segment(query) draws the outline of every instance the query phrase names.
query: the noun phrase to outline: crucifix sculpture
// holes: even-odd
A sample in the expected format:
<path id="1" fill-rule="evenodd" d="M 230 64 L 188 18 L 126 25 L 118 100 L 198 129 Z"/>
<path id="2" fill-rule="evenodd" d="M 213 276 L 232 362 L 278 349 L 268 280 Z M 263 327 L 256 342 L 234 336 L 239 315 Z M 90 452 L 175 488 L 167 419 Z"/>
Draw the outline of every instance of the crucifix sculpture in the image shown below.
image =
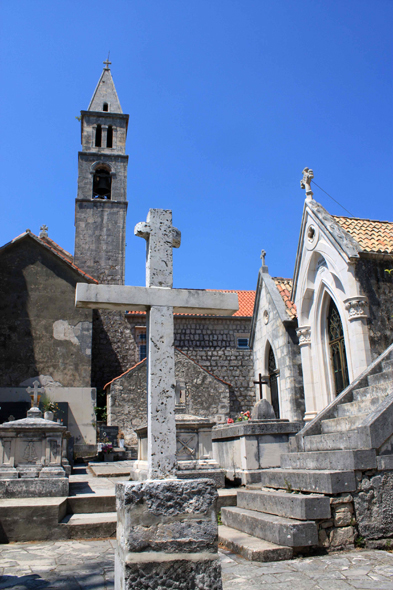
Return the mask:
<path id="1" fill-rule="evenodd" d="M 134 233 L 147 241 L 146 275 L 146 287 L 139 287 L 108 285 L 97 285 L 78 283 L 76 290 L 76 306 L 101 309 L 139 311 L 147 311 L 147 337 L 148 445 L 148 479 L 163 479 L 176 477 L 177 464 L 176 457 L 175 392 L 176 387 L 174 353 L 173 313 L 202 313 L 212 315 L 231 315 L 238 310 L 238 294 L 184 289 L 173 289 L 173 257 L 172 248 L 180 246 L 181 232 L 172 226 L 172 214 L 171 210 L 150 209 L 146 221 L 136 225 Z"/>
<path id="2" fill-rule="evenodd" d="M 26 390 L 30 395 L 31 397 L 31 407 L 38 407 L 39 399 L 40 401 L 41 394 L 45 393 L 45 388 L 43 387 L 39 387 L 40 385 L 39 381 L 35 380 L 33 383 L 33 388 L 29 386 Z"/>
<path id="3" fill-rule="evenodd" d="M 307 168 L 304 168 L 302 173 L 303 177 L 300 183 L 301 188 L 306 190 L 306 198 L 311 200 L 313 196 L 313 192 L 311 188 L 311 184 L 312 180 L 314 177 L 313 170 L 306 167 Z"/>

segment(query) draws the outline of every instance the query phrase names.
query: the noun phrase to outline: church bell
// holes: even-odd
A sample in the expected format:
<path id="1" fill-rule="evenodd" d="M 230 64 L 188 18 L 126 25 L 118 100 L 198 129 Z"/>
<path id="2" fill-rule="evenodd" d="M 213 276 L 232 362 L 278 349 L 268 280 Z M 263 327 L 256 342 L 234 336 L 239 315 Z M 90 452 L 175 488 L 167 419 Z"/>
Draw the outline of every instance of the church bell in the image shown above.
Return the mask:
<path id="1" fill-rule="evenodd" d="M 101 169 L 96 171 L 94 175 L 93 186 L 93 198 L 97 197 L 106 198 L 110 199 L 111 195 L 111 177 L 109 172 Z"/>

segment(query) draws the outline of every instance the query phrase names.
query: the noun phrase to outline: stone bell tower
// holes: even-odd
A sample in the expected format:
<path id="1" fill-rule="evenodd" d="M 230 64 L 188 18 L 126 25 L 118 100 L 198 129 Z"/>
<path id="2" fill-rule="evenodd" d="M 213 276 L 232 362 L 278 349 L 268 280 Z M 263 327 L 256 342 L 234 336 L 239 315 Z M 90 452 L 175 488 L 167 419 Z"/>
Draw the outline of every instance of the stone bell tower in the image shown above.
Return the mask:
<path id="1" fill-rule="evenodd" d="M 104 68 L 87 111 L 81 111 L 81 133 L 82 151 L 78 153 L 78 189 L 75 213 L 75 246 L 74 261 L 77 266 L 102 283 L 124 284 L 125 266 L 125 237 L 127 204 L 127 175 L 128 157 L 125 153 L 125 148 L 129 115 L 123 114 L 109 67 L 110 63 L 107 59 L 104 63 Z"/>

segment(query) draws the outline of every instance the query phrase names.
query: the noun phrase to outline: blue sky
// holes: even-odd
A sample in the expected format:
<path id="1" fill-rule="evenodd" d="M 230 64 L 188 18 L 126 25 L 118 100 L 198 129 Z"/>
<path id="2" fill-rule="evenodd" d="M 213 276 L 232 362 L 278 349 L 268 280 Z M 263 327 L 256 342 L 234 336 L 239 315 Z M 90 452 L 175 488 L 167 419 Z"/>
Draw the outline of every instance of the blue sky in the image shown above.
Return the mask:
<path id="1" fill-rule="evenodd" d="M 72 253 L 74 241 L 74 208 L 77 178 L 77 153 L 80 147 L 79 111 L 87 108 L 107 55 L 111 51 L 112 72 L 123 110 L 130 115 L 127 148 L 129 154 L 126 283 L 144 285 L 144 241 L 133 236 L 133 229 L 151 207 L 172 208 L 174 223 L 182 232 L 182 247 L 174 253 L 174 285 L 180 287 L 236 289 L 255 289 L 261 249 L 265 249 L 271 275 L 292 277 L 304 198 L 299 182 L 305 165 L 314 169 L 315 181 L 355 216 L 393 221 L 392 183 L 392 46 L 393 2 L 389 0 L 133 0 L 94 1 L 10 0 L 0 2 L 0 27 L 2 122 L 2 244 L 29 228 L 37 234 L 42 223 L 49 225 L 49 236 Z M 347 214 L 316 187 L 313 196 L 333 214 Z"/>

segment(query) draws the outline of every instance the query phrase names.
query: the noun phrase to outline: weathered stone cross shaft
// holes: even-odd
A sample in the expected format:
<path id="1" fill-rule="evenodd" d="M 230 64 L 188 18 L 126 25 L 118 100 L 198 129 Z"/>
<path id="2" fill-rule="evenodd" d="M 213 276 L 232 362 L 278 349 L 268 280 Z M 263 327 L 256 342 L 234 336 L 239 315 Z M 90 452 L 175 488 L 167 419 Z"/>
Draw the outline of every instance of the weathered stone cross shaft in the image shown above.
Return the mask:
<path id="1" fill-rule="evenodd" d="M 76 295 L 76 307 L 83 307 L 147 312 L 148 374 L 147 384 L 148 396 L 148 479 L 164 479 L 176 476 L 176 468 L 175 379 L 173 313 L 199 313 L 215 315 L 231 315 L 238 310 L 238 301 L 237 294 L 196 290 L 173 289 L 173 247 L 180 247 L 181 232 L 172 226 L 172 214 L 171 210 L 150 209 L 146 221 L 136 225 L 134 234 L 147 240 L 146 279 L 146 287 L 138 287 L 106 285 L 77 284 Z"/>

